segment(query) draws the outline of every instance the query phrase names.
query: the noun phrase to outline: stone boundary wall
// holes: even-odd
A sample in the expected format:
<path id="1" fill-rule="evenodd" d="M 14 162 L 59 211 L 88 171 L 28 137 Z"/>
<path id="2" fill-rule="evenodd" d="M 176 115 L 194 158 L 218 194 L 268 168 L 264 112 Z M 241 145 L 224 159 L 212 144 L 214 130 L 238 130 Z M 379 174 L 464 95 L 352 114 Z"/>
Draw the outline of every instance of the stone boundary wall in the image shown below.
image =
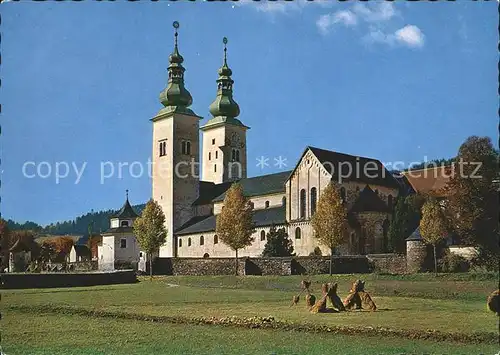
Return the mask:
<path id="1" fill-rule="evenodd" d="M 389 274 L 403 274 L 407 273 L 407 260 L 405 255 L 395 254 L 376 254 L 372 255 L 366 255 L 373 269 L 373 272 Z"/>
<path id="2" fill-rule="evenodd" d="M 134 270 L 124 270 L 122 271 L 106 272 L 72 273 L 8 273 L 0 274 L 1 288 L 6 289 L 46 288 L 63 287 L 76 287 L 102 285 L 117 284 L 134 283 L 138 281 Z"/>
<path id="3" fill-rule="evenodd" d="M 235 258 L 156 258 L 153 263 L 153 273 L 157 275 L 181 275 L 204 276 L 227 275 L 235 275 Z M 246 262 L 246 258 L 239 258 L 238 263 L 238 275 L 245 275 Z M 147 273 L 149 273 L 149 264 L 147 264 Z"/>
<path id="4" fill-rule="evenodd" d="M 238 275 L 304 275 L 325 274 L 329 273 L 330 256 L 322 257 L 286 257 L 264 258 L 239 258 Z M 235 275 L 235 258 L 157 258 L 153 265 L 153 274 L 166 275 L 191 275 L 195 276 L 210 275 Z M 406 273 L 406 259 L 405 255 L 389 254 L 374 255 L 334 256 L 333 261 L 333 272 L 337 274 L 366 273 L 374 272 L 396 274 Z"/>

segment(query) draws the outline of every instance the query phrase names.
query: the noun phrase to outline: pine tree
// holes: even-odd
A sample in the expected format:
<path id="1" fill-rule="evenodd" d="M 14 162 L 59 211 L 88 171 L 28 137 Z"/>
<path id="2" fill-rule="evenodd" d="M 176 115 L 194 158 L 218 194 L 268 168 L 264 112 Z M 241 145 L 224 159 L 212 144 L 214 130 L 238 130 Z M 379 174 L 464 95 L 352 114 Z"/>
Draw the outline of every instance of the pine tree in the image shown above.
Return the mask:
<path id="1" fill-rule="evenodd" d="M 407 237 L 408 221 L 408 210 L 406 202 L 404 197 L 400 196 L 397 200 L 392 221 L 389 228 L 388 237 L 388 250 L 395 252 L 402 252 L 404 249 L 404 244 L 402 241 Z"/>
<path id="2" fill-rule="evenodd" d="M 272 226 L 266 236 L 267 241 L 262 254 L 263 257 L 281 257 L 292 256 L 294 250 L 292 241 L 289 238 L 285 228 L 278 229 L 274 226 Z"/>
<path id="3" fill-rule="evenodd" d="M 216 233 L 219 237 L 221 241 L 235 251 L 235 273 L 238 274 L 238 250 L 251 245 L 253 241 L 252 234 L 255 232 L 253 220 L 253 207 L 250 201 L 243 194 L 243 190 L 240 184 L 234 183 L 228 190 L 225 197 L 223 209 L 216 219 Z"/>
<path id="4" fill-rule="evenodd" d="M 333 257 L 334 249 L 343 242 L 343 233 L 346 227 L 347 217 L 347 211 L 336 185 L 331 181 L 321 194 L 318 202 L 317 209 L 311 220 L 311 224 L 315 232 L 315 236 L 318 240 L 320 244 L 324 245 L 330 249 L 330 264 L 329 271 L 331 276 L 333 272 Z"/>
<path id="5" fill-rule="evenodd" d="M 420 233 L 425 243 L 433 246 L 434 262 L 434 268 L 436 274 L 437 272 L 437 267 L 436 246 L 441 240 L 445 239 L 447 233 L 446 222 L 443 210 L 439 203 L 435 199 L 431 199 L 425 203 L 422 209 L 422 218 L 420 222 Z"/>
<path id="6" fill-rule="evenodd" d="M 150 276 L 152 279 L 153 267 L 152 261 L 153 255 L 165 242 L 167 235 L 167 231 L 164 225 L 165 223 L 165 216 L 161 208 L 157 202 L 153 200 L 150 200 L 142 212 L 141 216 L 136 219 L 133 225 L 134 234 L 142 250 L 148 254 L 150 265 Z"/>

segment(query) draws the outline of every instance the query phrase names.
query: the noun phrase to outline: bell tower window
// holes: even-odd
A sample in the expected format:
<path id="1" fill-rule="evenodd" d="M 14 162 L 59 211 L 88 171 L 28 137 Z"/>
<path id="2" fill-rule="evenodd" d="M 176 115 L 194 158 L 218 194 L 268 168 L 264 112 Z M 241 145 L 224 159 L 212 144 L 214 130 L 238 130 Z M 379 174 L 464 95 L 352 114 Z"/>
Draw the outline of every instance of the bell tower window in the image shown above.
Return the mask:
<path id="1" fill-rule="evenodd" d="M 190 155 L 191 153 L 191 142 L 189 141 L 184 141 L 184 139 L 181 143 L 181 151 L 183 155 Z"/>
<path id="2" fill-rule="evenodd" d="M 159 144 L 159 156 L 162 157 L 166 155 L 166 141 L 160 141 Z"/>
<path id="3" fill-rule="evenodd" d="M 232 160 L 234 162 L 239 162 L 240 160 L 240 153 L 239 149 L 232 149 L 231 161 Z"/>

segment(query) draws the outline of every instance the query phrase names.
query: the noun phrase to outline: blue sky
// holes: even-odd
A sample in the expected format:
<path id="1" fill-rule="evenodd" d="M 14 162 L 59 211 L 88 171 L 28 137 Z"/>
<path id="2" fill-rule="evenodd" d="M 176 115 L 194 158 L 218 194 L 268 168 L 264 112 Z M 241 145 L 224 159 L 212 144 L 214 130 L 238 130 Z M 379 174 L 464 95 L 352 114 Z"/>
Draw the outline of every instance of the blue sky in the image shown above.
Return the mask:
<path id="1" fill-rule="evenodd" d="M 2 86 L 0 91 L 2 136 L 0 140 L 2 160 L 1 211 L 3 217 L 19 221 L 30 220 L 43 224 L 72 218 L 87 211 L 121 207 L 127 187 L 133 203 L 143 203 L 151 197 L 150 177 L 133 178 L 126 166 L 122 175 L 100 182 L 101 162 L 111 161 L 118 170 L 118 162 L 140 162 L 145 166 L 151 154 L 152 125 L 149 121 L 161 107 L 157 96 L 166 85 L 168 58 L 173 46 L 173 20 L 181 22 L 179 45 L 186 69 L 186 85 L 194 99 L 191 109 L 208 120 L 208 107 L 215 97 L 217 72 L 222 60 L 222 36 L 229 37 L 228 58 L 235 82 L 234 96 L 241 109 L 240 119 L 252 129 L 248 132 L 249 176 L 281 171 L 273 163 L 273 157 L 284 156 L 291 169 L 307 145 L 381 159 L 385 162 L 399 161 L 410 162 L 453 156 L 461 143 L 470 135 L 487 135 L 496 139 L 497 119 L 497 2 L 400 2 L 338 3 L 325 1 L 284 3 L 243 1 L 239 3 L 131 2 L 57 2 L 57 3 L 9 2 L 0 5 L 2 15 L 1 70 Z M 79 169 L 88 162 L 79 182 L 74 171 L 57 183 L 54 176 L 29 178 L 23 177 L 22 164 L 48 162 L 54 171 L 56 162 L 74 163 Z M 262 170 L 256 166 L 256 157 L 269 156 L 271 165 Z"/>

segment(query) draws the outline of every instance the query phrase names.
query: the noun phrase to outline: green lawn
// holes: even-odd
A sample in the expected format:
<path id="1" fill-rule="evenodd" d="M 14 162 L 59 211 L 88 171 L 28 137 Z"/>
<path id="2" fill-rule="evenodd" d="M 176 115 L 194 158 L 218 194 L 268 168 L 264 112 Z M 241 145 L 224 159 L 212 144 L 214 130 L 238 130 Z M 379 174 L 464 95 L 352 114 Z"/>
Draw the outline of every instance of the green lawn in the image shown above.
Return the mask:
<path id="1" fill-rule="evenodd" d="M 486 310 L 485 300 L 488 294 L 497 287 L 497 275 L 464 275 L 422 275 L 414 276 L 352 275 L 318 276 L 313 278 L 312 292 L 319 296 L 319 283 L 333 280 L 339 283 L 339 296 L 345 297 L 352 281 L 357 278 L 367 279 L 366 288 L 378 306 L 377 312 L 358 312 L 311 314 L 305 309 L 303 298 L 298 307 L 290 307 L 291 297 L 298 292 L 299 277 L 159 277 L 151 281 L 146 277 L 136 284 L 77 288 L 34 290 L 2 290 L 2 347 L 7 354 L 181 354 L 185 353 L 196 354 L 321 354 L 327 352 L 337 354 L 391 354 L 414 353 L 465 354 L 493 354 L 497 352 L 498 317 Z M 232 326 L 198 325 L 192 319 L 215 317 L 234 317 L 242 319 L 256 316 L 273 316 L 277 321 L 293 324 L 296 330 L 272 329 L 251 329 Z M 349 333 L 320 333 L 297 331 L 296 326 L 304 328 L 309 324 L 326 328 L 350 327 Z M 404 339 L 398 331 L 416 335 L 414 340 Z M 145 316 L 160 317 L 160 323 L 142 320 Z M 426 334 L 438 331 L 441 337 L 426 338 Z M 183 324 L 170 324 L 172 319 L 180 319 Z M 75 313 L 87 312 L 86 317 Z M 381 328 L 385 333 L 376 333 Z"/>

